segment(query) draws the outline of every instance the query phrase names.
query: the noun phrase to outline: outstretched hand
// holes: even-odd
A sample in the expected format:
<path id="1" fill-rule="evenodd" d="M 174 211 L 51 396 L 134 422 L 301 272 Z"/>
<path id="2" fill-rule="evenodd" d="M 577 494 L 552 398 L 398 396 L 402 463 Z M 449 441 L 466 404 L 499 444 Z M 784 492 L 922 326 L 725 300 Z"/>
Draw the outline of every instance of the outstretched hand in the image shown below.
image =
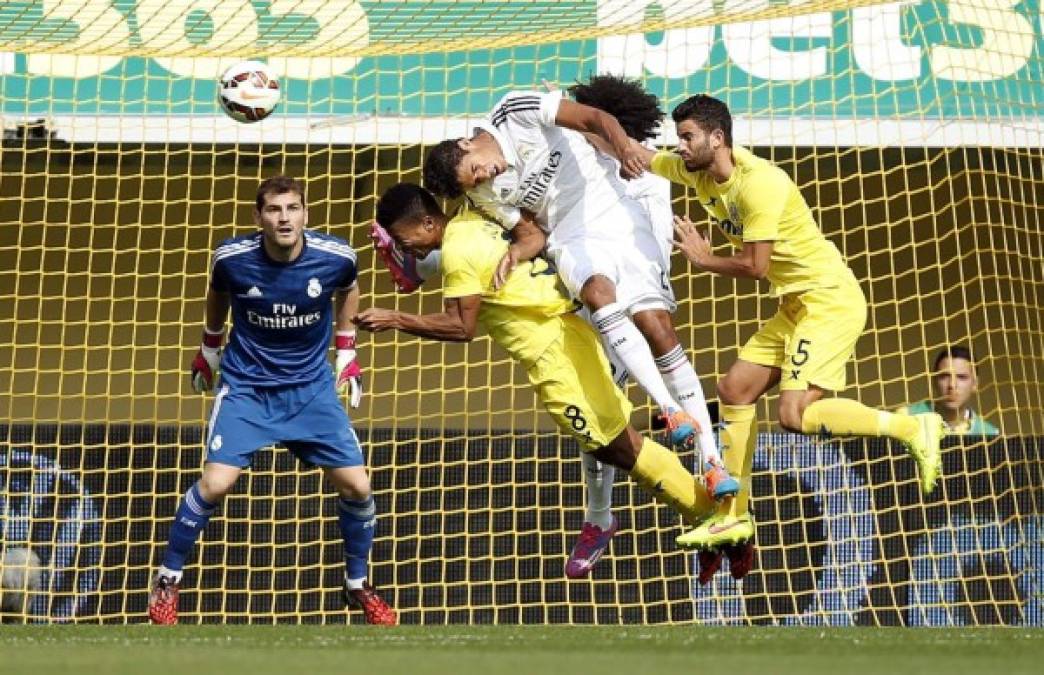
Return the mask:
<path id="1" fill-rule="evenodd" d="M 709 239 L 697 229 L 696 225 L 687 217 L 675 215 L 674 220 L 674 229 L 676 238 L 673 242 L 674 246 L 680 250 L 690 262 L 698 267 L 702 267 L 704 262 L 712 255 L 712 249 Z"/>
<path id="2" fill-rule="evenodd" d="M 620 172 L 621 176 L 626 179 L 635 179 L 640 177 L 646 169 L 646 164 L 642 155 L 638 149 L 634 147 L 634 143 L 630 143 L 626 151 L 620 155 L 619 160 L 621 165 Z"/>
<path id="3" fill-rule="evenodd" d="M 395 310 L 373 307 L 365 310 L 353 317 L 352 321 L 354 325 L 363 330 L 376 333 L 391 329 L 395 329 L 397 325 L 398 312 Z"/>

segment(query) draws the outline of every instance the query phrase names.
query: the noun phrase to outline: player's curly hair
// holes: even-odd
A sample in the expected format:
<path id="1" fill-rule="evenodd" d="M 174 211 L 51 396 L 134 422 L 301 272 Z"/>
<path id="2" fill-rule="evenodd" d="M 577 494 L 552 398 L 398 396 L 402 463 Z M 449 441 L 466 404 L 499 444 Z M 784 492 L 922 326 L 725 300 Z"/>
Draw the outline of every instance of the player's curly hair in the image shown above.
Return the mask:
<path id="1" fill-rule="evenodd" d="M 722 101 L 705 94 L 700 94 L 691 97 L 679 104 L 672 112 L 672 118 L 676 124 L 686 120 L 693 120 L 704 132 L 709 133 L 720 129 L 723 133 L 726 146 L 732 148 L 732 117 L 726 104 Z"/>
<path id="2" fill-rule="evenodd" d="M 267 195 L 271 194 L 276 195 L 294 192 L 300 195 L 302 206 L 306 206 L 304 185 L 299 181 L 291 177 L 283 175 L 277 175 L 264 180 L 259 186 L 256 193 L 255 203 L 256 209 L 260 212 L 263 208 L 265 204 Z"/>
<path id="3" fill-rule="evenodd" d="M 460 139 L 449 139 L 439 143 L 429 153 L 424 163 L 423 172 L 423 181 L 426 188 L 435 194 L 450 199 L 455 199 L 461 196 L 464 191 L 459 181 L 457 171 L 466 153 L 459 145 Z"/>
<path id="4" fill-rule="evenodd" d="M 592 75 L 587 82 L 580 82 L 569 87 L 568 91 L 576 102 L 596 108 L 615 116 L 627 134 L 638 141 L 643 141 L 655 137 L 661 122 L 666 115 L 659 106 L 657 97 L 644 89 L 639 81 L 609 74 Z"/>
<path id="5" fill-rule="evenodd" d="M 376 208 L 376 220 L 378 224 L 386 229 L 391 230 L 394 226 L 417 222 L 427 215 L 440 216 L 443 212 L 434 196 L 427 190 L 418 185 L 410 183 L 399 183 L 385 191 L 378 201 Z"/>

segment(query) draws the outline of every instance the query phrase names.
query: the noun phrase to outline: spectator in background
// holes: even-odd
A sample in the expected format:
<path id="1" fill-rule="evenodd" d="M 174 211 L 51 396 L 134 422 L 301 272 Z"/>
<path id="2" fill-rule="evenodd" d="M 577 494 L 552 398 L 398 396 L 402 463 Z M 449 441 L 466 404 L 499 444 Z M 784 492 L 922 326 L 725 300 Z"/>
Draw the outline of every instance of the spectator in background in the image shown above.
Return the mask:
<path id="1" fill-rule="evenodd" d="M 942 349 L 936 356 L 933 364 L 935 395 L 935 399 L 918 402 L 900 410 L 908 414 L 919 414 L 933 411 L 941 415 L 945 423 L 948 435 L 966 435 L 995 436 L 1000 433 L 998 428 L 986 420 L 970 406 L 970 401 L 977 391 L 977 377 L 974 363 L 970 350 L 964 346 L 950 345 Z"/>

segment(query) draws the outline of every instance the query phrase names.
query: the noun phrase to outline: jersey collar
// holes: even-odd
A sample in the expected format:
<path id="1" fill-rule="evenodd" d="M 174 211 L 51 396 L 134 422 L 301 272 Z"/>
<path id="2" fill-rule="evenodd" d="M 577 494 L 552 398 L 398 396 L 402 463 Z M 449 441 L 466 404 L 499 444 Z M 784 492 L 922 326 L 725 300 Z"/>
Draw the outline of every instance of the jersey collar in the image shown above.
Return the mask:
<path id="1" fill-rule="evenodd" d="M 309 232 L 306 227 L 302 232 L 301 238 L 302 242 L 302 247 L 298 256 L 292 260 L 288 261 L 282 261 L 276 260 L 270 256 L 265 246 L 263 232 L 259 232 L 260 244 L 259 248 L 264 259 L 268 264 L 279 267 L 288 267 L 294 265 L 303 259 L 308 249 L 308 238 Z"/>
<path id="2" fill-rule="evenodd" d="M 497 142 L 507 162 L 512 168 L 516 167 L 518 159 L 513 146 L 498 129 L 488 122 L 482 121 L 476 123 L 475 129 L 484 131 L 490 134 Z"/>
<path id="3" fill-rule="evenodd" d="M 721 183 L 715 183 L 716 188 L 722 193 L 727 192 L 737 180 L 737 176 L 741 169 L 746 168 L 752 155 L 746 148 L 737 145 L 732 148 L 732 155 L 734 167 L 732 172 L 727 180 Z"/>

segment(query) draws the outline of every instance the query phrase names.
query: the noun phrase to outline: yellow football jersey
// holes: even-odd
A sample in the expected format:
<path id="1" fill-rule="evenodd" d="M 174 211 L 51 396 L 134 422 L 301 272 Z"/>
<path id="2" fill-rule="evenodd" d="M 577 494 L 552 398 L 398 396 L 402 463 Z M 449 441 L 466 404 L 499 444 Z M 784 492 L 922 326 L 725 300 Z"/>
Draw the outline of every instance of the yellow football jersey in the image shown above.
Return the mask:
<path id="1" fill-rule="evenodd" d="M 558 316 L 576 311 L 577 307 L 564 291 L 553 268 L 541 258 L 519 264 L 499 290 L 494 290 L 492 281 L 497 265 L 507 251 L 510 235 L 499 225 L 472 211 L 462 211 L 447 224 L 442 246 L 443 294 L 447 299 L 478 295 L 483 299 L 478 320 L 495 342 L 528 367 L 536 361 L 562 331 Z"/>
<path id="2" fill-rule="evenodd" d="M 672 152 L 660 151 L 653 157 L 651 171 L 669 180 L 694 188 L 699 201 L 734 246 L 742 247 L 744 242 L 773 241 L 773 247 L 767 275 L 772 285 L 772 294 L 777 296 L 815 288 L 835 287 L 843 280 L 854 277 L 834 244 L 822 234 L 797 186 L 782 169 L 740 147 L 733 147 L 735 169 L 727 182 L 719 184 L 705 171 L 689 171 L 680 156 Z"/>

